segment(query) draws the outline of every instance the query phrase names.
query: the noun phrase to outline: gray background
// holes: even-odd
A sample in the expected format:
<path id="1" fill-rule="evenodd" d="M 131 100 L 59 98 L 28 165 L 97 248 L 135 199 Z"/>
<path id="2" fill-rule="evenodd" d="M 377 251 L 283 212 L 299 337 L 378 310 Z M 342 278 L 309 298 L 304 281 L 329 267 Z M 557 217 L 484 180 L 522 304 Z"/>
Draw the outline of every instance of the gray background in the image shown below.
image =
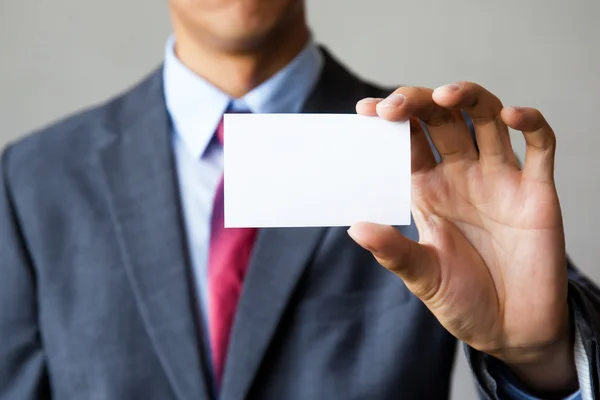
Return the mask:
<path id="1" fill-rule="evenodd" d="M 387 84 L 406 84 L 433 87 L 458 80 L 471 80 L 484 85 L 498 95 L 506 104 L 535 106 L 543 111 L 557 133 L 558 141 L 556 176 L 563 209 L 569 251 L 577 265 L 596 281 L 600 281 L 600 270 L 597 264 L 598 246 L 594 228 L 600 223 L 600 212 L 596 205 L 600 199 L 600 162 L 596 149 L 600 144 L 599 116 L 600 110 L 600 0 L 512 0 L 498 1 L 466 0 L 308 0 L 309 20 L 317 40 L 325 44 L 357 73 L 376 82 Z M 103 100 L 131 85 L 159 64 L 170 29 L 166 1 L 112 0 L 85 2 L 74 0 L 0 0 L 0 146 L 59 117 Z M 472 382 L 461 355 L 453 390 L 453 399 L 475 399 Z M 515 133 L 513 137 L 517 152 L 522 156 L 524 146 L 520 135 Z"/>

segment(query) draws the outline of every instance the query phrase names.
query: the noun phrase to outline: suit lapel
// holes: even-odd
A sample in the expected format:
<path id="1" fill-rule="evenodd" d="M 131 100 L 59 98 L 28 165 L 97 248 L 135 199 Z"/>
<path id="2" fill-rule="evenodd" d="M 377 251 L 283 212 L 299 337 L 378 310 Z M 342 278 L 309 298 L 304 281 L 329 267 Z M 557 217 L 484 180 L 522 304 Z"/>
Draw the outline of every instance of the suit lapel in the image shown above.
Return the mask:
<path id="1" fill-rule="evenodd" d="M 326 228 L 279 228 L 261 230 L 253 254 L 238 307 L 230 341 L 222 385 L 221 400 L 240 400 L 246 397 L 291 296 L 307 264 L 327 230 Z M 365 95 L 365 86 L 353 77 L 322 48 L 325 59 L 324 67 L 317 85 L 302 111 L 309 113 L 353 113 L 356 102 Z"/>
<path id="2" fill-rule="evenodd" d="M 124 264 L 147 331 L 178 399 L 198 399 L 210 397 L 199 351 L 201 347 L 195 318 L 196 310 L 190 284 L 192 280 L 188 268 L 175 172 L 171 150 L 169 119 L 163 98 L 162 76 L 160 71 L 118 102 L 118 118 L 112 130 L 115 134 L 114 140 L 99 152 L 100 167 L 104 174 L 113 221 Z"/>

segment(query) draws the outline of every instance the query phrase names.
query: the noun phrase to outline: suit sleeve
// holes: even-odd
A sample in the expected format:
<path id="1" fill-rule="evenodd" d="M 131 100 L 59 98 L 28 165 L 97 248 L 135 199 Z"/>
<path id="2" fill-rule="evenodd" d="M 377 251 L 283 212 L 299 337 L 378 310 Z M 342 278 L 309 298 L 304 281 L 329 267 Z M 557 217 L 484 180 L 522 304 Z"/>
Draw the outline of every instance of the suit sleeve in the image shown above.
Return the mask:
<path id="1" fill-rule="evenodd" d="M 9 183 L 7 162 L 9 150 L 2 152 L 0 167 L 0 400 L 12 400 L 45 399 L 50 398 L 43 351 L 37 320 L 36 291 L 33 267 L 27 251 L 25 241 L 20 231 L 18 221 L 15 215 L 15 208 L 11 198 Z"/>
<path id="2" fill-rule="evenodd" d="M 570 261 L 568 261 L 569 285 L 568 300 L 577 334 L 576 347 L 585 349 L 585 354 L 578 357 L 576 350 L 576 363 L 582 397 L 585 400 L 589 399 L 600 400 L 600 334 L 600 289 L 588 279 L 576 270 Z M 490 372 L 490 361 L 488 356 L 465 345 L 465 352 L 475 378 L 478 390 L 482 399 L 500 399 L 499 392 L 501 392 L 499 384 Z"/>
<path id="3" fill-rule="evenodd" d="M 582 391 L 587 394 L 584 398 L 591 398 L 595 400 L 600 400 L 600 347 L 600 289 L 588 279 L 577 271 L 569 261 L 569 299 L 570 305 L 574 318 L 574 322 L 579 333 L 579 339 L 587 357 L 587 368 L 585 371 L 585 376 L 582 377 L 583 368 L 579 367 L 580 362 L 577 362 L 580 385 L 587 385 L 586 389 L 582 387 Z"/>

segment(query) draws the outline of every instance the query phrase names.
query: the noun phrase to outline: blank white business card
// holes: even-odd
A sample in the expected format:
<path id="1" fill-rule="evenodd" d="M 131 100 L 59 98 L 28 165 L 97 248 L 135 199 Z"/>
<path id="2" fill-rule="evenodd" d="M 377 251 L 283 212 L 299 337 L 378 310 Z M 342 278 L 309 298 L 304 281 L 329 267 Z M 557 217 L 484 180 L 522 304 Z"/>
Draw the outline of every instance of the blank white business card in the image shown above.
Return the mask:
<path id="1" fill-rule="evenodd" d="M 410 225 L 411 179 L 410 129 L 408 122 L 391 122 L 375 117 L 367 117 L 354 114 L 226 114 L 224 118 L 224 163 L 225 227 L 292 227 L 347 226 L 362 221 L 393 225 Z"/>

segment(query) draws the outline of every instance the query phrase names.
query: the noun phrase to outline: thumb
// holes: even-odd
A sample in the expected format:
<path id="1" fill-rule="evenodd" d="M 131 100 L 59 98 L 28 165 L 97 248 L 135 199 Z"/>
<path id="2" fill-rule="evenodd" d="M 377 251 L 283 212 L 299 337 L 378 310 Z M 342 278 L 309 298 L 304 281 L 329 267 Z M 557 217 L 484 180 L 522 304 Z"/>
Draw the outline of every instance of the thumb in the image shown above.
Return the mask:
<path id="1" fill-rule="evenodd" d="M 355 242 L 372 253 L 375 258 L 381 265 L 399 276 L 413 293 L 425 301 L 432 297 L 439 288 L 439 270 L 437 260 L 433 250 L 404 236 L 395 228 L 391 226 L 372 223 L 360 222 L 350 227 L 348 233 Z"/>

